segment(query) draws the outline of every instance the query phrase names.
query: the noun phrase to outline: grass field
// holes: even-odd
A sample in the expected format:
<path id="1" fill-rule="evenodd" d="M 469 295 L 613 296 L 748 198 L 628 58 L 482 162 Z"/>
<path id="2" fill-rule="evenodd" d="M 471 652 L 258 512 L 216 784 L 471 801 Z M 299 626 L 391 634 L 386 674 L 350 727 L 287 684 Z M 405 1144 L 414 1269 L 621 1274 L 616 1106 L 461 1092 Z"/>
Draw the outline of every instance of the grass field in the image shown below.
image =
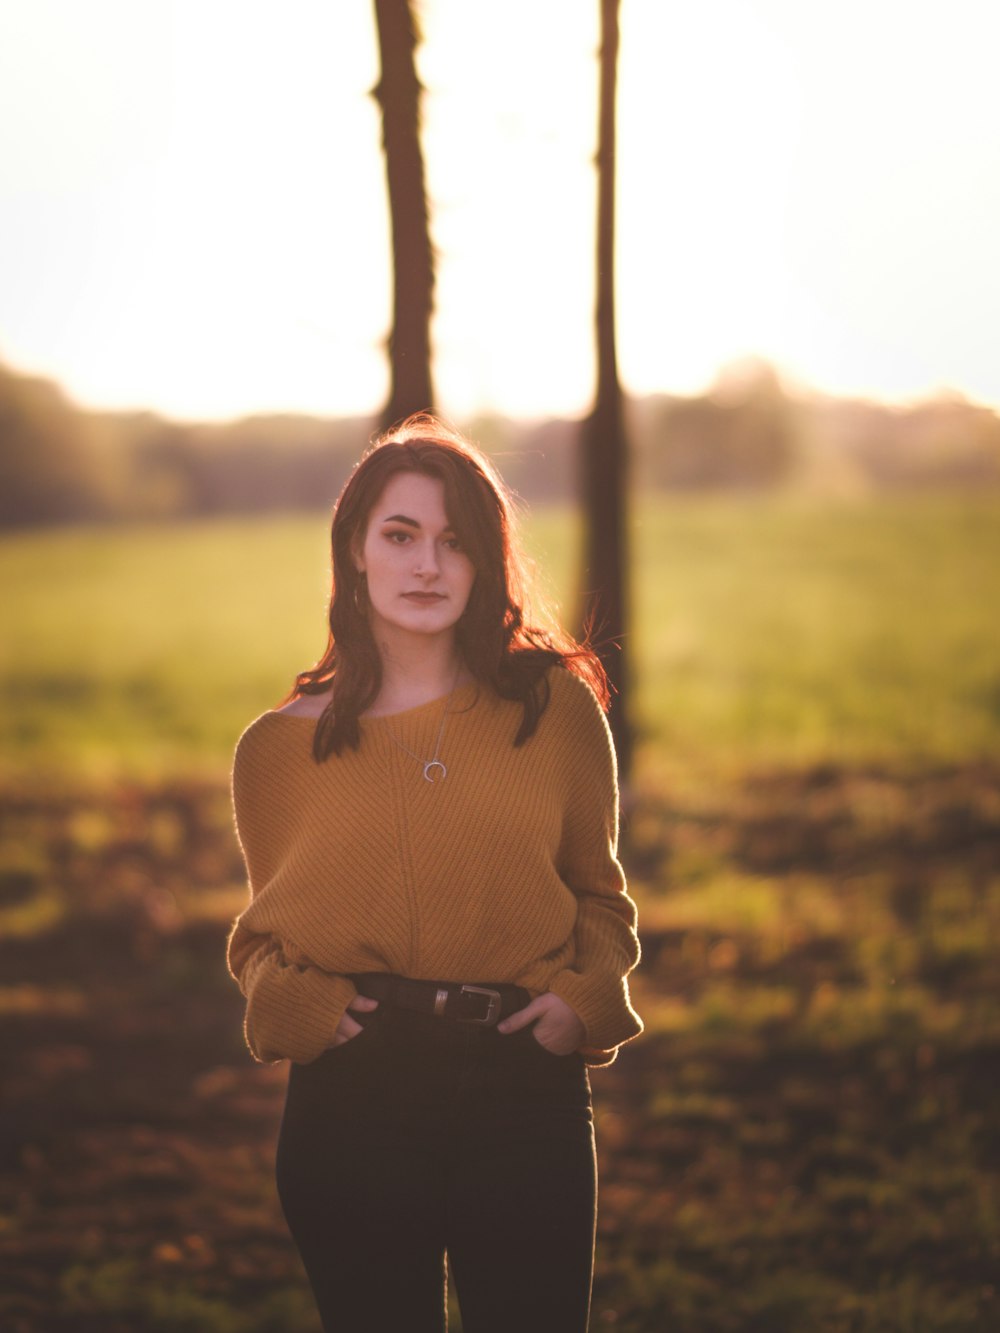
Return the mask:
<path id="1" fill-rule="evenodd" d="M 648 1032 L 594 1079 L 602 1189 L 592 1330 L 650 1333 L 982 1333 L 1000 1326 L 1000 973 L 1000 502 L 927 498 L 835 506 L 775 499 L 647 503 L 633 533 L 641 751 L 625 820 L 623 856 L 641 911 L 643 958 L 634 989 Z M 321 648 L 326 553 L 322 520 L 287 519 L 113 532 L 38 534 L 1 542 L 3 729 L 0 798 L 0 1266 L 0 1328 L 25 1333 L 317 1333 L 306 1290 L 275 1200 L 270 1167 L 284 1079 L 282 1068 L 252 1066 L 240 1040 L 241 998 L 220 965 L 226 925 L 245 900 L 242 866 L 232 835 L 225 781 L 233 738 Z M 565 602 L 572 586 L 572 523 L 565 513 L 535 517 L 528 536 Z"/>
<path id="2" fill-rule="evenodd" d="M 639 507 L 634 530 L 634 667 L 639 686 L 637 717 L 649 772 L 743 771 L 747 765 L 881 759 L 913 765 L 980 757 L 1000 750 L 1000 566 L 1000 504 L 994 499 L 932 497 L 834 506 L 794 499 L 657 501 Z M 222 772 L 241 727 L 284 694 L 295 671 L 313 662 L 325 644 L 327 537 L 322 516 L 19 536 L 0 541 L 0 586 L 4 591 L 0 668 L 0 754 L 7 773 Z M 574 526 L 568 513 L 542 512 L 526 530 L 552 594 L 569 612 L 574 604 Z"/>

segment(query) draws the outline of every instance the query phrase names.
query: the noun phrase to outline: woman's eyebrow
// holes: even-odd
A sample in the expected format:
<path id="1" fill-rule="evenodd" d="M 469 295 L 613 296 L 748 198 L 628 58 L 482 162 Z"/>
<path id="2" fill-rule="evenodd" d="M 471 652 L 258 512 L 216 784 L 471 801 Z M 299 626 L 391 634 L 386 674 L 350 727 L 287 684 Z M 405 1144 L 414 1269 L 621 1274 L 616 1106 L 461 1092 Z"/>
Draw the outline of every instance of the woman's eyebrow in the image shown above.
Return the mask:
<path id="1" fill-rule="evenodd" d="M 396 514 L 385 517 L 381 521 L 384 523 L 396 522 L 419 530 L 421 525 L 417 520 L 402 514 Z M 446 533 L 453 533 L 454 529 L 449 523 L 442 531 Z"/>

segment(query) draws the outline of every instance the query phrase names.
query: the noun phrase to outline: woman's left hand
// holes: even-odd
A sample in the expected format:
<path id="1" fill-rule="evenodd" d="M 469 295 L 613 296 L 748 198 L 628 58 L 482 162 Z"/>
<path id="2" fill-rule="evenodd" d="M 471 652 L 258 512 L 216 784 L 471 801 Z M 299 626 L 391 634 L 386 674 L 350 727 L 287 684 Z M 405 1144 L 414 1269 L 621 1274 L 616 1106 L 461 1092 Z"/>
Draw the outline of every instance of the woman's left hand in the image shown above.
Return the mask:
<path id="1" fill-rule="evenodd" d="M 553 1055 L 567 1055 L 575 1051 L 586 1038 L 586 1030 L 584 1024 L 571 1006 L 552 992 L 545 992 L 498 1024 L 498 1031 L 504 1034 L 512 1033 L 534 1023 L 534 1039 Z"/>

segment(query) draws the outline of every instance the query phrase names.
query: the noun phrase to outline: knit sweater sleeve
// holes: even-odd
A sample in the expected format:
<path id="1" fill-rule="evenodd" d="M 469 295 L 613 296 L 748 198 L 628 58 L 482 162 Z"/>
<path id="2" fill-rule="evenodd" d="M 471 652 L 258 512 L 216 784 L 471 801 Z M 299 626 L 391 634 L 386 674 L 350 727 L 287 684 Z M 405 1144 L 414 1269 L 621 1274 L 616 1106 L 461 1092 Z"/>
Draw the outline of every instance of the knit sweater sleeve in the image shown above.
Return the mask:
<path id="1" fill-rule="evenodd" d="M 350 979 L 315 967 L 299 947 L 279 934 L 251 930 L 240 916 L 234 924 L 227 943 L 227 967 L 247 1000 L 243 1030 L 251 1053 L 259 1062 L 275 1062 L 285 1058 L 304 1064 L 315 1060 L 331 1043 L 333 1034 L 356 989 Z M 280 862 L 292 812 L 283 805 L 286 794 L 280 784 L 271 780 L 268 750 L 254 725 L 242 736 L 234 759 L 232 792 L 237 835 L 246 865 L 252 904 L 266 887 Z"/>
<path id="2" fill-rule="evenodd" d="M 569 795 L 564 821 L 559 870 L 578 900 L 574 963 L 557 974 L 548 987 L 574 1009 L 586 1027 L 584 1055 L 590 1064 L 611 1063 L 619 1046 L 642 1031 L 642 1022 L 631 1006 L 627 978 L 639 959 L 636 906 L 626 890 L 625 877 L 617 855 L 618 825 L 617 767 L 612 738 L 601 708 L 589 687 L 573 676 L 564 682 Z"/>
<path id="3" fill-rule="evenodd" d="M 330 974 L 308 963 L 291 961 L 288 948 L 273 936 L 252 933 L 238 920 L 230 935 L 227 955 L 229 968 L 247 1000 L 243 1032 L 253 1057 L 264 1064 L 286 1058 L 299 1063 L 311 1063 L 330 1045 L 335 1030 L 356 989 L 347 978 Z"/>

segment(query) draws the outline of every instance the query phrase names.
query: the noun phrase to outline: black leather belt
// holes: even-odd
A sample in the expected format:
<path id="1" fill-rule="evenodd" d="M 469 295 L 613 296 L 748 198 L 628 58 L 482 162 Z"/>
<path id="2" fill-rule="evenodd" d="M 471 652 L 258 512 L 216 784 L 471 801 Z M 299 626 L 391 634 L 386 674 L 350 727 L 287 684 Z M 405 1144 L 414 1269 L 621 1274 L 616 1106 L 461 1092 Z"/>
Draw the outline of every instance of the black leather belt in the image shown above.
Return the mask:
<path id="1" fill-rule="evenodd" d="M 530 1002 L 531 996 L 524 988 L 508 984 L 475 984 L 418 980 L 387 973 L 369 973 L 350 977 L 359 993 L 383 1003 L 457 1022 L 491 1026 Z"/>

